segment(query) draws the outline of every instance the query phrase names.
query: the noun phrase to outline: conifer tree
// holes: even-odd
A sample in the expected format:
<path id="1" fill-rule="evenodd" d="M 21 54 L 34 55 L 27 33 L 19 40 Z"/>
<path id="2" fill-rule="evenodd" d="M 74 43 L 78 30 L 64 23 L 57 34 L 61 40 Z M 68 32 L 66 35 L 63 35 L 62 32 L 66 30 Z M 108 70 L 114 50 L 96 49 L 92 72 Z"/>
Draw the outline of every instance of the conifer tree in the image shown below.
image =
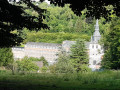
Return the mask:
<path id="1" fill-rule="evenodd" d="M 80 39 L 76 41 L 76 45 L 75 43 L 71 48 L 71 52 L 70 59 L 72 64 L 77 72 L 85 70 L 88 70 L 84 68 L 87 67 L 88 67 L 88 56 L 87 51 L 85 47 L 84 40 Z"/>
<path id="2" fill-rule="evenodd" d="M 60 49 L 62 50 L 58 53 L 58 57 L 56 65 L 56 72 L 61 73 L 73 73 L 74 72 L 74 68 L 73 67 L 70 63 L 70 57 L 68 53 L 63 49 Z"/>
<path id="3" fill-rule="evenodd" d="M 105 38 L 106 38 L 106 41 L 104 41 L 105 43 L 105 48 L 106 48 L 104 57 L 102 61 L 102 67 L 108 69 L 120 69 L 120 18 L 114 18 L 112 22 L 112 24 L 110 28 L 110 32 L 107 34 Z"/>

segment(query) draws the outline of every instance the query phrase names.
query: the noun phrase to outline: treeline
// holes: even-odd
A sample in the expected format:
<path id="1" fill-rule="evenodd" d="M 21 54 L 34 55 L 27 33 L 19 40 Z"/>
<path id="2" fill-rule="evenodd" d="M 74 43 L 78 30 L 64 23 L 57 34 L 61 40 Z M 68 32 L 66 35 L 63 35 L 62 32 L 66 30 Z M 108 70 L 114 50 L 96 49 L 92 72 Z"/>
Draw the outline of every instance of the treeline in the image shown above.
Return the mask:
<path id="1" fill-rule="evenodd" d="M 44 21 L 43 22 L 48 25 L 49 29 L 45 29 L 35 30 L 30 31 L 25 28 L 24 28 L 22 32 L 20 32 L 20 36 L 24 39 L 23 44 L 25 44 L 27 42 L 41 42 L 56 43 L 60 43 L 65 40 L 75 40 L 79 38 L 84 39 L 87 41 L 91 40 L 90 39 L 90 36 L 93 34 L 94 30 L 95 21 L 97 21 L 93 18 L 86 18 L 84 12 L 85 14 L 86 10 L 83 10 L 81 16 L 76 16 L 73 12 L 69 7 L 69 5 L 65 5 L 64 7 L 60 7 L 52 5 L 48 5 L 47 3 L 40 3 L 38 6 L 44 9 L 46 9 L 48 10 L 44 13 L 45 17 Z M 102 17 L 99 21 L 100 29 L 101 34 L 104 34 L 105 30 L 107 30 L 109 27 L 109 23 L 106 23 L 106 20 L 103 18 Z M 32 15 L 38 15 L 38 13 L 34 11 L 33 13 L 31 9 L 25 9 L 25 13 L 26 12 Z"/>
<path id="2" fill-rule="evenodd" d="M 71 33 L 65 33 L 63 32 L 59 33 L 61 32 L 53 33 L 46 33 L 39 31 L 38 32 L 34 31 L 29 32 L 29 31 L 25 34 L 26 38 L 23 43 L 32 42 L 39 42 L 54 43 L 62 43 L 62 41 L 66 40 L 70 40 L 75 41 L 77 39 L 81 38 L 87 40 L 85 41 L 89 41 L 90 38 L 91 37 L 85 34 Z"/>

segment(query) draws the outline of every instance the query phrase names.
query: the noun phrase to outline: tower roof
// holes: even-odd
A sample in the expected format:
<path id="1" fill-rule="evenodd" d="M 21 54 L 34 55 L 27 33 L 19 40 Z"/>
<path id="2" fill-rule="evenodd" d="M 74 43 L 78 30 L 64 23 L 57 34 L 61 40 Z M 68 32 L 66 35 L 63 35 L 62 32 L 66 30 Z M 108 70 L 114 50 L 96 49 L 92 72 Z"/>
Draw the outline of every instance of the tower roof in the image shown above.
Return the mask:
<path id="1" fill-rule="evenodd" d="M 95 31 L 93 35 L 94 36 L 101 36 L 99 30 L 99 25 L 98 20 L 97 18 L 95 27 Z"/>
<path id="2" fill-rule="evenodd" d="M 91 36 L 91 42 L 96 42 L 97 44 L 100 39 L 101 37 L 99 30 L 99 25 L 98 20 L 97 18 L 95 28 L 95 32 L 94 33 L 92 38 Z"/>

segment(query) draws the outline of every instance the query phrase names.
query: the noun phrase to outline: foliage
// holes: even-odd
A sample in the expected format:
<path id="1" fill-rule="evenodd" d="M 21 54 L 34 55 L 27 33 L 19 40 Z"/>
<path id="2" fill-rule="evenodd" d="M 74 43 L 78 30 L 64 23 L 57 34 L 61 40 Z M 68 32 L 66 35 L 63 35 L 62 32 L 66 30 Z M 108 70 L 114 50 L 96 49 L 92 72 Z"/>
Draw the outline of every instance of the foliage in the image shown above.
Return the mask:
<path id="1" fill-rule="evenodd" d="M 50 27 L 51 31 L 62 31 L 66 32 L 67 31 L 69 32 L 74 31 L 73 29 L 76 23 L 78 26 L 81 22 L 82 26 L 83 24 L 86 25 L 87 29 L 86 30 L 86 27 L 84 31 L 91 30 L 91 28 L 89 29 L 88 28 L 89 25 L 82 23 L 82 21 L 79 23 L 79 21 L 77 20 L 79 24 L 78 25 L 76 21 L 75 21 L 77 16 L 75 15 L 83 15 L 81 11 L 82 11 L 86 8 L 87 9 L 85 13 L 84 13 L 85 15 L 83 20 L 85 20 L 85 17 L 93 17 L 100 18 L 101 16 L 106 17 L 114 13 L 115 13 L 118 17 L 120 13 L 119 11 L 120 3 L 119 5 L 119 0 L 114 1 L 100 0 L 99 1 L 93 0 L 76 1 L 70 0 L 64 1 L 66 0 L 49 0 L 53 5 L 51 5 L 51 6 L 55 7 L 54 5 L 59 5 L 54 9 L 50 7 L 45 4 L 43 6 L 45 9 L 41 9 L 39 5 L 38 6 L 30 0 L 20 0 L 20 3 L 18 4 L 14 4 L 16 3 L 11 4 L 7 1 L 9 0 L 1 0 L 0 3 L 0 17 L 2 17 L 0 20 L 1 29 L 0 30 L 0 43 L 1 41 L 0 47 L 4 47 L 4 46 L 8 47 L 16 45 L 19 45 L 21 41 L 22 43 L 23 38 L 22 38 L 17 34 L 10 33 L 15 30 L 16 30 L 20 33 L 21 33 L 24 27 L 31 29 L 40 30 L 40 28 L 47 28 L 47 25 L 43 23 L 43 19 L 45 19 L 45 15 L 44 17 L 43 13 L 47 7 L 48 9 L 46 10 L 51 11 L 47 13 L 46 22 Z M 106 6 L 110 6 L 108 5 L 113 5 L 113 10 L 107 8 Z M 65 6 L 65 7 L 63 11 L 62 8 L 57 7 L 60 6 Z M 45 0 L 40 0 L 40 2 L 43 2 Z M 69 4 L 69 6 L 66 5 L 66 7 L 65 4 Z M 49 18 L 47 18 L 47 17 L 51 17 Z M 81 2 L 83 3 L 78 3 Z M 15 1 L 17 0 L 13 0 Z M 68 8 L 69 7 L 71 8 Z M 82 28 L 81 29 L 82 31 Z"/>
<path id="2" fill-rule="evenodd" d="M 29 29 L 37 29 L 42 27 L 43 28 L 47 28 L 47 25 L 46 25 L 42 23 L 43 15 L 42 13 L 46 10 L 41 9 L 36 6 L 31 2 L 29 1 L 31 0 L 19 0 L 23 3 L 22 4 L 24 3 L 26 5 L 17 4 L 13 4 L 15 3 L 11 4 L 7 1 L 9 0 L 0 0 L 0 17 L 3 17 L 1 18 L 0 19 L 0 26 L 1 24 L 0 33 L 0 47 L 11 47 L 17 45 L 18 45 L 24 40 L 18 35 L 20 34 L 16 34 L 10 33 L 15 30 L 16 30 L 20 33 L 21 33 L 23 28 L 25 27 Z M 23 10 L 27 9 L 26 8 L 32 9 L 34 11 L 32 12 L 37 12 L 38 14 L 38 16 L 34 15 L 36 14 L 31 15 Z"/>
<path id="3" fill-rule="evenodd" d="M 7 66 L 9 64 L 13 63 L 13 56 L 11 48 L 0 48 L 0 66 Z"/>
<path id="4" fill-rule="evenodd" d="M 67 52 L 63 50 L 61 50 L 58 55 L 58 57 L 56 65 L 56 72 L 59 73 L 73 73 L 74 72 L 74 68 L 73 67 L 70 63 L 70 58 Z"/>
<path id="5" fill-rule="evenodd" d="M 70 57 L 71 63 L 74 67 L 77 72 L 81 71 L 86 71 L 88 70 L 81 66 L 85 65 L 88 66 L 88 56 L 87 51 L 85 47 L 85 41 L 81 39 L 78 39 L 76 42 L 76 44 L 72 45 L 71 49 L 71 53 Z M 84 69 L 85 70 L 83 70 L 83 69 Z"/>
<path id="6" fill-rule="evenodd" d="M 39 70 L 39 67 L 34 63 L 26 57 L 24 58 L 20 61 L 17 61 L 18 65 L 18 71 L 20 71 L 24 73 L 26 72 L 35 71 Z"/>
<path id="7" fill-rule="evenodd" d="M 31 61 L 42 61 L 44 66 L 48 66 L 48 63 L 44 57 L 43 56 L 39 58 L 29 57 L 30 58 L 26 57 L 24 57 Z"/>
<path id="8" fill-rule="evenodd" d="M 50 73 L 56 73 L 56 64 L 54 64 L 52 65 L 49 66 Z"/>
<path id="9" fill-rule="evenodd" d="M 106 7 L 107 6 L 113 5 L 113 9 L 114 11 L 112 13 L 115 13 L 118 17 L 120 14 L 119 9 L 120 5 L 119 4 L 119 0 L 113 1 L 101 0 L 95 1 L 97 0 L 83 0 L 85 1 L 81 0 L 80 1 L 68 0 L 69 1 L 63 0 L 64 1 L 58 0 L 56 1 L 50 0 L 52 4 L 60 6 L 62 6 L 62 7 L 66 4 L 70 4 L 70 7 L 75 14 L 77 15 L 81 15 L 83 13 L 81 11 L 85 9 L 86 7 L 87 11 L 85 14 L 86 14 L 86 17 L 96 17 L 94 18 L 99 19 L 101 17 L 105 17 L 106 18 L 110 16 L 108 15 L 112 15 L 111 14 L 111 10 Z M 78 3 L 81 2 L 83 3 Z"/>
<path id="10" fill-rule="evenodd" d="M 91 19 L 91 23 L 91 24 L 90 24 L 86 22 L 86 19 L 85 14 L 86 10 L 84 10 L 82 11 L 82 15 L 80 17 L 75 15 L 71 9 L 68 7 L 71 5 L 67 4 L 63 7 L 53 6 L 54 5 L 46 7 L 45 9 L 47 9 L 47 13 L 46 11 L 45 16 L 46 17 L 43 22 L 50 27 L 50 29 L 46 31 L 49 32 L 63 32 L 74 33 L 78 33 L 82 34 L 80 33 L 91 35 L 93 29 L 92 29 L 91 25 L 92 23 L 93 25 L 93 19 Z M 45 5 L 44 4 L 45 3 L 38 5 L 42 8 L 41 6 Z"/>
<path id="11" fill-rule="evenodd" d="M 104 68 L 111 69 L 120 69 L 120 53 L 119 55 L 120 49 L 120 45 L 119 47 L 120 43 L 120 36 L 119 38 L 120 34 L 120 18 L 116 17 L 117 18 L 113 18 L 113 19 L 110 29 L 109 33 L 107 34 L 105 38 L 106 38 L 106 43 L 107 41 L 106 45 L 106 49 L 104 57 L 102 61 L 102 65 Z"/>
<path id="12" fill-rule="evenodd" d="M 49 68 L 44 66 L 40 68 L 40 69 L 42 73 L 46 73 L 48 69 Z"/>
<path id="13" fill-rule="evenodd" d="M 44 57 L 42 56 L 40 59 L 40 61 L 43 61 L 43 65 L 46 66 L 48 66 L 48 63 Z"/>
<path id="14" fill-rule="evenodd" d="M 33 32 L 29 32 L 28 31 L 27 36 L 23 43 L 32 42 L 40 42 L 55 43 L 62 43 L 62 41 L 67 40 L 75 40 L 79 38 L 86 39 L 84 40 L 89 41 L 90 38 L 91 37 L 85 34 L 80 34 L 74 33 L 76 34 L 68 33 L 45 33 L 38 31 L 40 32 L 31 31 Z"/>

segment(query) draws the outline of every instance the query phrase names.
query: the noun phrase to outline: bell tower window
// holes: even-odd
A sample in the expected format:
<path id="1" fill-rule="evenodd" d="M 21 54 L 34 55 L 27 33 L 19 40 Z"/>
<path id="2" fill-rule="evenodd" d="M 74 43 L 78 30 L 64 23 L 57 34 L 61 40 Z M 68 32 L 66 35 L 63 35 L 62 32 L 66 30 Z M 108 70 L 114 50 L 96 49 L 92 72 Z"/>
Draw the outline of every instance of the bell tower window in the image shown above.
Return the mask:
<path id="1" fill-rule="evenodd" d="M 98 45 L 96 45 L 96 48 L 98 48 Z"/>
<path id="2" fill-rule="evenodd" d="M 92 48 L 94 48 L 94 45 L 92 45 Z"/>
<path id="3" fill-rule="evenodd" d="M 96 60 L 94 60 L 93 63 L 93 65 L 96 65 Z"/>

